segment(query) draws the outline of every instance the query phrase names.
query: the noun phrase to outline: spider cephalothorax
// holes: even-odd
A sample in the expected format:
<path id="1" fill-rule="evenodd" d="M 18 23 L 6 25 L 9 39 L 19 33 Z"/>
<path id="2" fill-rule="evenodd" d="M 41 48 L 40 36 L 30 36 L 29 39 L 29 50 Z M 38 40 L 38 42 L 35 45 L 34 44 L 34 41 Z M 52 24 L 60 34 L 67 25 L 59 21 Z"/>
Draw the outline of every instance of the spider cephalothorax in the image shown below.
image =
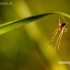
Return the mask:
<path id="1" fill-rule="evenodd" d="M 60 24 L 58 31 L 60 32 L 66 25 L 66 23 L 61 23 L 63 24 Z"/>
<path id="2" fill-rule="evenodd" d="M 67 24 L 65 23 L 63 23 L 62 22 L 61 27 L 63 27 Z"/>

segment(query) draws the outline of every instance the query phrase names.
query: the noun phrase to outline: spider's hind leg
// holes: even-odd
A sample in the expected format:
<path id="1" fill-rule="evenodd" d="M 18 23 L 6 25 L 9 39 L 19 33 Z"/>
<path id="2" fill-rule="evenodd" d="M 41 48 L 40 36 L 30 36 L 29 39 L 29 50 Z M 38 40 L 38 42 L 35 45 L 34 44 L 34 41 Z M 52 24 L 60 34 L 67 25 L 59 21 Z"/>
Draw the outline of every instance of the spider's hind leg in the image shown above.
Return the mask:
<path id="1" fill-rule="evenodd" d="M 63 30 L 62 30 L 59 35 L 57 39 L 54 51 L 55 51 L 56 47 L 57 45 L 58 47 L 58 51 L 59 49 L 60 42 L 63 32 Z"/>
<path id="2" fill-rule="evenodd" d="M 51 40 L 48 48 L 50 48 L 51 43 L 52 43 L 54 38 L 57 34 L 58 33 L 58 29 L 57 28 Z"/>

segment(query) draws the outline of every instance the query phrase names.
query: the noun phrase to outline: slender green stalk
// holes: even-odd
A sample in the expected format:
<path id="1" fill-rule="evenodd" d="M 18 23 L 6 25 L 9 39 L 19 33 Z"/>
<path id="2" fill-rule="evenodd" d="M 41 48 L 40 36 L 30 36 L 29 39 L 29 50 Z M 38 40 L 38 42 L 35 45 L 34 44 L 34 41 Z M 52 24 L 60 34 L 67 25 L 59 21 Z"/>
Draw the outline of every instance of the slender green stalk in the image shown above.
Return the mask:
<path id="1" fill-rule="evenodd" d="M 21 26 L 25 24 L 27 24 L 33 21 L 35 21 L 46 16 L 48 16 L 54 14 L 59 14 L 67 17 L 70 18 L 70 15 L 66 14 L 67 13 L 57 12 L 50 12 L 52 13 L 47 13 L 34 16 L 32 16 L 22 19 L 10 22 L 6 23 L 0 25 L 0 35 L 5 33 L 11 30 Z"/>

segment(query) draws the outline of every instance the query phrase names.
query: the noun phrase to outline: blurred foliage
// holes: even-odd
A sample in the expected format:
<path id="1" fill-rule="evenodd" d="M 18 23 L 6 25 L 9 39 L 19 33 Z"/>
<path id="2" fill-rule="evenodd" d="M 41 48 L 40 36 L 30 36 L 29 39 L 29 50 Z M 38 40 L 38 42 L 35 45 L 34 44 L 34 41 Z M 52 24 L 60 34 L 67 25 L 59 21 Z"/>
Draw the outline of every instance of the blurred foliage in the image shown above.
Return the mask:
<path id="1" fill-rule="evenodd" d="M 57 37 L 55 39 L 51 47 L 49 53 L 48 51 L 48 47 L 51 37 L 50 38 L 46 38 L 46 37 L 49 33 L 53 31 L 58 27 L 58 23 L 59 17 L 60 15 L 51 15 L 53 16 L 49 16 L 44 18 L 40 20 L 38 20 L 35 22 L 33 22 L 24 26 L 22 26 L 13 30 L 2 35 L 0 35 L 0 70 L 69 70 L 70 68 L 70 66 L 68 65 L 62 65 L 57 63 L 60 61 L 70 61 L 70 57 L 69 55 L 70 51 L 70 47 L 69 43 L 70 39 L 70 31 L 69 26 L 70 25 L 66 26 L 68 30 L 66 33 L 65 32 L 62 38 L 60 47 L 59 52 L 57 49 L 55 53 L 53 50 L 54 50 L 54 47 Z M 0 5 L 0 24 L 7 23 L 5 22 L 13 21 L 19 19 L 25 18 L 33 15 L 49 12 L 56 11 L 64 12 L 70 14 L 70 12 L 69 8 L 70 4 L 69 5 L 70 1 L 68 0 L 52 0 L 54 1 L 48 0 L 17 0 L 19 1 L 15 0 L 11 0 L 12 4 L 13 5 Z M 0 0 L 0 2 L 10 2 L 10 0 Z M 61 23 L 63 23 L 64 22 L 62 18 L 63 17 L 60 17 L 61 19 Z M 70 21 L 69 19 L 65 17 L 66 21 L 68 22 Z"/>

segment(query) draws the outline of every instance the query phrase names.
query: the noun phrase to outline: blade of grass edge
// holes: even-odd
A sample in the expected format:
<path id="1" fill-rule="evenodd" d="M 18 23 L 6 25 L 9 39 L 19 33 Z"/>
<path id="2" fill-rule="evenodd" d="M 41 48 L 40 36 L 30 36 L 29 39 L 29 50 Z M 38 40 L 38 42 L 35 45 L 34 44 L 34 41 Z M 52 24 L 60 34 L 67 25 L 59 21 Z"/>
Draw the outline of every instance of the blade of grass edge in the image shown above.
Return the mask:
<path id="1" fill-rule="evenodd" d="M 66 14 L 67 13 L 57 12 L 50 12 L 52 13 L 48 13 L 37 15 L 26 18 L 19 20 L 11 22 L 5 23 L 0 25 L 0 35 L 12 30 L 23 25 L 31 22 L 44 17 L 50 15 L 55 14 L 59 14 L 67 17 L 70 18 L 70 15 Z"/>

